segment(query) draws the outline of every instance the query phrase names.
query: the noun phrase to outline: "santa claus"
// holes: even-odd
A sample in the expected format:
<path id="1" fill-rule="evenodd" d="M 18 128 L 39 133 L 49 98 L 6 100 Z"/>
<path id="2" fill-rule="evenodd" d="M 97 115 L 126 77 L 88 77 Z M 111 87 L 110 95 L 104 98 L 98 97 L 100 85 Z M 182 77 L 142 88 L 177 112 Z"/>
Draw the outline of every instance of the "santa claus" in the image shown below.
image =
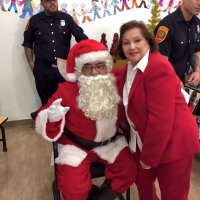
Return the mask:
<path id="1" fill-rule="evenodd" d="M 114 193 L 122 193 L 129 188 L 135 179 L 135 172 L 136 168 L 133 156 L 130 151 L 125 137 L 117 133 L 120 117 L 122 113 L 121 100 L 117 88 L 114 75 L 110 73 L 112 66 L 112 58 L 104 45 L 94 40 L 89 39 L 81 41 L 72 47 L 69 53 L 66 68 L 66 74 L 63 75 L 67 81 L 60 84 L 54 95 L 49 99 L 48 103 L 41 108 L 36 118 L 36 131 L 46 139 L 51 142 L 58 141 L 59 145 L 59 154 L 56 162 L 58 165 L 57 169 L 58 185 L 62 193 L 65 200 L 86 200 L 92 185 L 90 170 L 90 166 L 93 161 L 105 164 L 105 177 L 109 185 L 110 191 Z M 96 199 L 102 199 L 99 194 Z"/>

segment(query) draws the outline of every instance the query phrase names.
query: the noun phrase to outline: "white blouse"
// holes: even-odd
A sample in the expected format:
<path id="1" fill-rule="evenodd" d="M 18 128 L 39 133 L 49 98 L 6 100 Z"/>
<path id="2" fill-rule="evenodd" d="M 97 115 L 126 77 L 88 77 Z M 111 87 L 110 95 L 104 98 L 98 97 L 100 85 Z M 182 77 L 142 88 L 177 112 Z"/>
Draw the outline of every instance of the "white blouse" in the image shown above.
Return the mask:
<path id="1" fill-rule="evenodd" d="M 132 64 L 129 60 L 128 65 L 127 73 L 126 80 L 126 81 L 124 85 L 123 92 L 123 103 L 125 107 L 126 116 L 130 126 L 130 130 L 131 134 L 130 139 L 129 146 L 132 152 L 136 152 L 136 148 L 137 144 L 141 152 L 142 150 L 142 142 L 133 122 L 130 119 L 127 112 L 128 106 L 128 99 L 131 88 L 137 72 L 139 70 L 141 70 L 143 73 L 146 68 L 147 64 L 148 64 L 149 50 L 148 50 L 144 57 L 139 61 L 135 67 L 134 68 Z M 134 112 L 134 111 L 135 110 L 131 111 Z"/>

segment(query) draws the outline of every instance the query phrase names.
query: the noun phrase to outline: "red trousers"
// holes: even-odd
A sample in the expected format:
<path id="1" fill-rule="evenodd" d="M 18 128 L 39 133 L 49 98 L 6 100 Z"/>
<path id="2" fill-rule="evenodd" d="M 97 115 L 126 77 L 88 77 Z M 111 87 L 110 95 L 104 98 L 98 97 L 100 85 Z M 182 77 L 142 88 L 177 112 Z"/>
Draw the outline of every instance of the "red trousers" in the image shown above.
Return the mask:
<path id="1" fill-rule="evenodd" d="M 146 169 L 141 168 L 141 166 L 139 162 L 139 158 L 138 156 L 136 160 L 138 168 L 137 171 L 136 183 L 139 195 L 140 200 L 159 200 L 158 196 L 157 198 L 154 182 L 157 177 L 161 193 L 161 199 L 164 200 L 188 200 L 188 196 L 190 184 L 190 180 L 191 174 L 192 169 L 193 155 L 191 155 L 175 161 L 164 164 L 159 165 L 157 168 L 152 168 L 148 170 Z"/>
<path id="2" fill-rule="evenodd" d="M 128 189 L 135 180 L 136 176 L 136 164 L 133 157 L 133 154 L 130 152 L 128 147 L 125 147 L 119 154 L 116 159 L 114 163 L 110 164 L 106 161 L 105 161 L 98 157 L 98 155 L 91 151 L 87 151 L 88 154 L 85 160 L 83 160 L 81 164 L 77 167 L 73 167 L 66 165 L 58 165 L 57 169 L 58 183 L 59 188 L 63 194 L 64 200 L 86 200 L 89 192 L 91 188 L 92 184 L 90 169 L 91 162 L 100 162 L 106 164 L 105 174 L 105 178 L 110 182 L 110 186 L 112 190 L 118 193 L 122 193 Z"/>

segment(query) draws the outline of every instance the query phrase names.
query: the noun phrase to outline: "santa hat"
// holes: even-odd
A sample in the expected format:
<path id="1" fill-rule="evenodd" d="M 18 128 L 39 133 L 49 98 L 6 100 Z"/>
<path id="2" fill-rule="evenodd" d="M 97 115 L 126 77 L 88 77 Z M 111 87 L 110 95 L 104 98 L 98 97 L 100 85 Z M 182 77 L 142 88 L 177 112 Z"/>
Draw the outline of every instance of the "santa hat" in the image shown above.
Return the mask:
<path id="1" fill-rule="evenodd" d="M 75 82 L 77 81 L 77 77 L 81 74 L 82 68 L 84 64 L 92 62 L 101 61 L 105 62 L 108 71 L 109 73 L 112 67 L 113 61 L 112 57 L 106 47 L 101 43 L 95 40 L 89 39 L 85 40 L 83 40 L 77 43 L 71 48 L 69 53 L 68 56 L 66 66 L 66 73 L 64 76 L 65 79 L 70 82 Z"/>

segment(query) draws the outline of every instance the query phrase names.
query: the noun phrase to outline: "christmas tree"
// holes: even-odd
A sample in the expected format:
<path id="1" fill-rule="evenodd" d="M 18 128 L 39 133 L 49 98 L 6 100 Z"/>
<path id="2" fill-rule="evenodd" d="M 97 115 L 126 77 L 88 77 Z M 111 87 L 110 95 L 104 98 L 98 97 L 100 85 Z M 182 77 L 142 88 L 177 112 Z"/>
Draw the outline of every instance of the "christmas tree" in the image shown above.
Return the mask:
<path id="1" fill-rule="evenodd" d="M 160 17 L 161 11 L 159 7 L 159 4 L 157 0 L 152 0 L 152 4 L 153 4 L 151 11 L 151 17 L 148 21 L 148 22 L 147 26 L 149 30 L 153 35 L 154 31 L 154 30 L 156 26 L 161 19 Z"/>
<path id="2" fill-rule="evenodd" d="M 118 33 L 114 33 L 113 38 L 112 44 L 110 50 L 110 54 L 112 55 L 114 62 L 115 62 L 118 56 L 117 49 L 117 48 L 119 37 Z"/>
<path id="3" fill-rule="evenodd" d="M 107 34 L 103 33 L 102 32 L 101 39 L 100 43 L 103 43 L 104 44 L 106 48 L 108 48 L 107 44 L 106 35 Z"/>

